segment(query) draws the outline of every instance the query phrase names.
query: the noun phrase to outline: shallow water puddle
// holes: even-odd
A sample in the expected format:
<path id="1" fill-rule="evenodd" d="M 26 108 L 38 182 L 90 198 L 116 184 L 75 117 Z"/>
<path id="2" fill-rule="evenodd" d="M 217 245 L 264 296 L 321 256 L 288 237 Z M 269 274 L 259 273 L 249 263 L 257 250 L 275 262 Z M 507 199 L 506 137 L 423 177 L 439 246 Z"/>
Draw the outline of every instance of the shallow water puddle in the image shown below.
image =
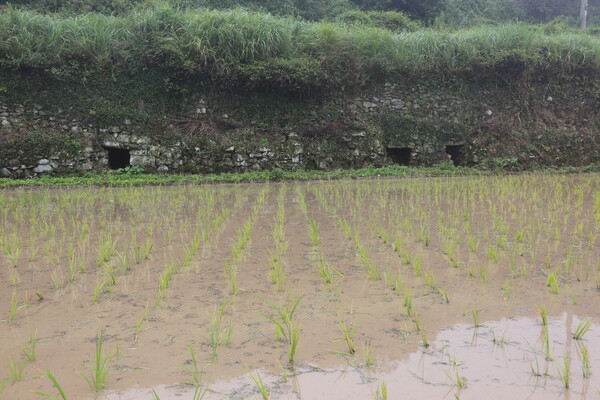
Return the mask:
<path id="1" fill-rule="evenodd" d="M 377 360 L 375 368 L 353 367 L 352 362 L 335 369 L 322 370 L 315 366 L 302 366 L 290 372 L 286 380 L 280 375 L 271 375 L 264 371 L 252 371 L 255 376 L 260 376 L 271 392 L 271 399 L 373 399 L 379 385 L 385 382 L 389 398 L 466 399 L 589 399 L 600 398 L 600 382 L 594 378 L 594 370 L 600 367 L 600 328 L 593 324 L 582 340 L 573 339 L 573 333 L 582 319 L 566 312 L 558 317 L 548 319 L 548 347 L 540 318 L 505 318 L 498 321 L 484 322 L 477 329 L 468 324 L 459 324 L 439 332 L 428 348 L 421 347 L 403 360 Z M 259 399 L 260 395 L 250 376 L 248 374 L 229 380 L 210 383 L 204 399 Z M 161 399 L 193 399 L 193 390 L 184 387 L 161 385 L 153 389 Z M 109 393 L 104 398 L 108 400 L 125 400 L 152 399 L 152 389 L 133 389 L 119 393 Z M 590 378 L 583 378 L 583 352 L 589 353 Z M 565 356 L 569 362 L 569 388 L 565 389 Z"/>

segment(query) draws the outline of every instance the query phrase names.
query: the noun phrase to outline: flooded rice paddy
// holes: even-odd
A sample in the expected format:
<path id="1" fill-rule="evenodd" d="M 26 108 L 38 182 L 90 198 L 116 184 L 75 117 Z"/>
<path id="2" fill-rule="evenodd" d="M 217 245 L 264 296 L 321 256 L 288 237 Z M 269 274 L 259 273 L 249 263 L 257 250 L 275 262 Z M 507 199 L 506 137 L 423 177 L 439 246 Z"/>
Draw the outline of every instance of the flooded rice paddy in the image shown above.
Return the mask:
<path id="1" fill-rule="evenodd" d="M 0 195 L 0 399 L 36 399 L 41 393 L 53 396 L 68 399 L 136 400 L 141 399 L 481 399 L 600 399 L 600 176 L 592 175 L 426 178 L 127 188 L 93 187 L 3 190 Z"/>

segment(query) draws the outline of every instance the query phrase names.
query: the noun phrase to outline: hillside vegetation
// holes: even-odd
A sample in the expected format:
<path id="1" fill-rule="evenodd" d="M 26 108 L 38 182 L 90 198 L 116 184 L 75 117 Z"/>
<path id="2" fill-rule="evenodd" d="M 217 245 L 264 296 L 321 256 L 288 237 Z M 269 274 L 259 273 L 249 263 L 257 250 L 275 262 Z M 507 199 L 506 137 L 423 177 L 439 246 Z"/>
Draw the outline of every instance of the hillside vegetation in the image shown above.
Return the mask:
<path id="1" fill-rule="evenodd" d="M 212 86 L 243 88 L 247 90 L 277 90 L 291 93 L 314 94 L 327 89 L 354 89 L 373 82 L 392 81 L 410 76 L 447 75 L 472 78 L 494 76 L 505 78 L 519 78 L 525 75 L 546 76 L 596 72 L 600 70 L 600 38 L 589 34 L 576 32 L 550 33 L 538 26 L 515 23 L 458 30 L 414 29 L 410 26 L 397 32 L 354 22 L 315 22 L 242 10 L 175 9 L 165 4 L 120 16 L 113 16 L 95 13 L 67 16 L 9 8 L 0 13 L 0 69 L 4 71 L 30 71 L 55 80 L 84 81 L 95 74 L 116 74 L 150 70 L 160 71 L 168 86 L 176 90 L 192 83 Z"/>

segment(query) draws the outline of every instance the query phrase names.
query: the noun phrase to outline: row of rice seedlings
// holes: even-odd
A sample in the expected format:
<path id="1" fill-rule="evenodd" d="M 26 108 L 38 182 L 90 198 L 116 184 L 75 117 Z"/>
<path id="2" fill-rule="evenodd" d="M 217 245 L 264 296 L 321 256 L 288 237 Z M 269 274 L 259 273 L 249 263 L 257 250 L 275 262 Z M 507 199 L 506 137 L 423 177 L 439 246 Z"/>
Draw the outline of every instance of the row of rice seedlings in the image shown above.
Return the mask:
<path id="1" fill-rule="evenodd" d="M 225 278 L 229 280 L 232 295 L 236 295 L 238 291 L 237 282 L 237 265 L 245 249 L 250 237 L 255 219 L 267 196 L 268 186 L 262 190 L 255 201 L 250 214 L 242 228 L 238 229 L 235 241 L 231 249 L 231 256 L 224 262 L 224 272 Z"/>
<path id="2" fill-rule="evenodd" d="M 182 256 L 179 261 L 173 261 L 165 267 L 160 276 L 155 305 L 159 307 L 166 296 L 171 281 L 175 275 L 182 272 L 187 269 L 200 246 L 201 238 L 200 228 L 196 228 L 189 243 L 183 247 Z M 229 214 L 229 210 L 223 209 L 215 214 L 212 224 L 206 223 L 212 210 L 215 202 L 209 198 L 208 203 L 199 209 L 196 217 L 198 221 L 203 221 L 207 227 L 204 231 L 207 234 L 206 239 L 209 240 L 211 235 L 218 231 L 221 227 L 224 220 L 225 216 Z M 246 235 L 249 235 L 248 228 L 245 229 Z"/>
<path id="3" fill-rule="evenodd" d="M 77 209 L 77 215 L 72 214 L 70 210 L 65 207 L 51 214 L 47 213 L 37 213 L 30 218 L 30 222 L 38 223 L 43 229 L 33 228 L 36 234 L 46 229 L 51 239 L 44 242 L 45 254 L 49 255 L 59 266 L 51 269 L 50 276 L 54 288 L 63 288 L 67 282 L 73 282 L 78 272 L 85 272 L 85 252 L 90 242 L 90 225 L 96 216 L 91 220 Z M 136 232 L 132 228 L 132 235 L 134 243 L 134 257 L 130 258 L 128 254 L 119 254 L 116 249 L 116 242 L 123 243 L 116 229 L 105 229 L 111 225 L 118 226 L 120 217 L 105 213 L 101 207 L 97 223 L 104 218 L 98 237 L 98 254 L 96 258 L 96 265 L 102 264 L 95 292 L 94 301 L 98 299 L 102 293 L 109 290 L 116 282 L 117 272 L 123 274 L 131 268 L 131 258 L 138 262 L 148 257 L 152 249 L 152 243 L 150 239 L 140 245 L 136 243 L 135 236 Z M 84 201 L 86 207 L 90 206 L 89 215 L 94 215 L 90 202 L 94 201 L 101 198 L 104 203 L 104 190 L 93 193 L 90 201 L 83 196 L 79 197 Z M 56 199 L 60 201 L 79 192 L 75 190 L 61 195 Z M 31 246 L 32 251 L 31 260 L 35 259 L 39 246 Z M 146 231 L 154 229 L 155 220 L 151 217 L 152 223 L 148 223 Z M 106 263 L 116 255 L 118 259 L 110 265 Z M 51 216 L 57 216 L 54 224 L 49 223 Z M 169 220 L 174 221 L 175 213 L 169 213 Z M 67 249 L 66 261 L 63 265 L 64 255 L 63 249 Z M 15 283 L 19 282 L 21 278 L 14 274 Z M 135 225 L 134 217 L 130 217 L 130 225 Z M 129 193 L 123 193 L 125 200 L 129 197 Z M 66 264 L 67 270 L 60 268 Z M 75 249 L 80 249 L 79 253 Z"/>
<path id="4" fill-rule="evenodd" d="M 275 222 L 273 228 L 273 232 L 272 236 L 275 246 L 274 251 L 271 251 L 267 261 L 269 268 L 269 276 L 272 282 L 280 292 L 285 290 L 287 279 L 283 263 L 283 258 L 287 250 L 288 244 L 285 240 L 285 206 L 284 201 L 287 188 L 285 185 L 281 185 L 277 197 L 277 212 Z"/>
<path id="5" fill-rule="evenodd" d="M 314 259 L 314 263 L 319 274 L 319 275 L 328 291 L 332 292 L 334 280 L 336 276 L 342 278 L 343 278 L 343 274 L 326 260 L 319 235 L 319 225 L 313 217 L 309 222 L 309 236 L 311 243 L 315 248 L 316 257 Z M 318 190 L 314 192 L 321 205 L 328 210 L 328 205 L 323 193 Z M 350 229 L 346 222 L 349 238 L 351 235 Z M 340 220 L 342 224 L 346 221 L 341 219 Z"/>
<path id="6" fill-rule="evenodd" d="M 509 224 L 505 223 L 507 222 L 501 218 L 495 218 L 495 228 L 497 228 L 499 232 L 500 237 L 500 241 L 506 242 L 507 231 Z M 478 245 L 474 235 L 470 235 L 469 243 L 472 251 L 477 251 Z M 493 255 L 495 250 L 493 247 L 490 253 L 491 257 L 494 261 L 497 259 L 497 255 Z M 524 235 L 523 229 L 521 229 L 521 233 L 517 237 L 517 241 L 521 236 L 521 242 Z M 502 248 L 504 243 L 500 243 Z M 581 226 L 581 224 L 578 225 Z"/>
<path id="7" fill-rule="evenodd" d="M 398 254 L 401 258 L 404 264 L 413 264 L 413 271 L 416 277 L 422 277 L 422 257 L 413 258 L 405 249 L 403 237 L 399 233 L 395 235 L 393 234 L 375 221 L 373 221 L 370 225 L 372 231 L 375 237 L 379 238 L 383 243 L 391 246 Z M 400 268 L 396 274 L 386 268 L 383 275 L 385 286 L 398 292 L 402 289 L 403 281 L 402 270 Z M 444 303 L 449 303 L 447 292 L 438 287 L 437 280 L 433 271 L 425 273 L 424 279 L 426 285 L 430 287 L 433 291 L 440 294 Z M 385 218 L 393 217 L 386 213 Z"/>

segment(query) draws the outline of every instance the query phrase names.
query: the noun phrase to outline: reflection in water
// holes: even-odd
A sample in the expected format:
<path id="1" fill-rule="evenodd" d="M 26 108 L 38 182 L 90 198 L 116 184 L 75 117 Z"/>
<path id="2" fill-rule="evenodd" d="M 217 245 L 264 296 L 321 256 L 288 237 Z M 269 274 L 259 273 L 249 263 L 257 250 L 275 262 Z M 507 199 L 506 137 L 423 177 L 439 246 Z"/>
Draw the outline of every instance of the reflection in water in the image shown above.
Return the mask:
<path id="1" fill-rule="evenodd" d="M 561 317 L 548 320 L 547 334 L 539 320 L 524 318 L 510 318 L 485 323 L 477 328 L 462 323 L 440 332 L 429 348 L 421 348 L 409 355 L 406 360 L 379 360 L 375 370 L 352 365 L 335 370 L 322 370 L 314 366 L 305 366 L 296 370 L 285 379 L 259 371 L 270 390 L 272 399 L 372 399 L 379 381 L 385 381 L 390 399 L 506 399 L 586 399 L 599 398 L 600 380 L 593 380 L 595 367 L 600 369 L 600 329 L 593 324 L 582 340 L 574 340 L 571 335 L 582 320 L 565 312 Z M 248 375 L 227 381 L 220 381 L 210 384 L 205 400 L 260 398 L 259 392 Z M 154 388 L 161 400 L 170 399 L 193 399 L 193 392 L 186 388 L 161 386 Z M 152 399 L 152 388 L 109 394 L 104 398 L 112 400 L 125 400 Z M 588 353 L 592 379 L 584 378 L 584 355 Z M 569 379 L 569 390 L 564 389 L 565 378 Z M 571 371 L 565 372 L 566 364 Z"/>

